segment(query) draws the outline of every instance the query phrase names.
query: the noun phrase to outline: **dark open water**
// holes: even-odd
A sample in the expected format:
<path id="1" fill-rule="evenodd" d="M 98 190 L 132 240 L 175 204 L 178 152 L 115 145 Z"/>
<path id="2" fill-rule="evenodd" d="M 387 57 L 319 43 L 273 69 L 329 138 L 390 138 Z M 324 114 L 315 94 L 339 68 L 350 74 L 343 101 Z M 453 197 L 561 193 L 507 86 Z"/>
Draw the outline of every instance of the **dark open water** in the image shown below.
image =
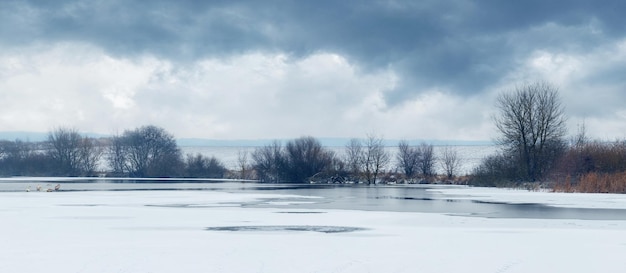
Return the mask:
<path id="1" fill-rule="evenodd" d="M 193 180 L 148 180 L 70 179 L 57 179 L 53 178 L 43 179 L 34 178 L 30 179 L 0 179 L 0 192 L 14 192 L 25 191 L 29 186 L 33 192 L 39 184 L 43 189 L 52 188 L 57 184 L 61 184 L 61 191 L 145 191 L 168 190 L 218 191 L 234 193 L 269 193 L 319 197 L 322 198 L 282 198 L 274 200 L 270 198 L 251 202 L 245 202 L 240 205 L 249 208 L 284 208 L 307 209 L 339 209 L 379 211 L 439 213 L 468 216 L 494 218 L 572 219 L 593 220 L 626 220 L 626 209 L 592 209 L 551 207 L 541 204 L 515 204 L 486 202 L 477 200 L 459 200 L 436 192 L 428 191 L 428 189 L 442 186 L 416 185 L 337 185 L 315 184 L 269 184 L 250 182 Z M 183 207 L 187 204 L 177 204 Z"/>

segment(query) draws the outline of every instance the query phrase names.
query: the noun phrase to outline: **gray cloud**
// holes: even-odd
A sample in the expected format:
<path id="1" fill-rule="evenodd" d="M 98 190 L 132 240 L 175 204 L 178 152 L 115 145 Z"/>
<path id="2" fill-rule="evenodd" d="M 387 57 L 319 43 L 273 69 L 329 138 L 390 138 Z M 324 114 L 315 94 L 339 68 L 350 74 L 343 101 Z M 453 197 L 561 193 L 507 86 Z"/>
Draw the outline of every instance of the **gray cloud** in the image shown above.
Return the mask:
<path id="1" fill-rule="evenodd" d="M 305 55 L 318 51 L 333 51 L 350 56 L 357 61 L 375 67 L 401 63 L 412 73 L 423 72 L 424 78 L 441 77 L 462 78 L 461 74 L 481 75 L 485 63 L 498 66 L 496 58 L 543 46 L 560 47 L 569 44 L 588 44 L 577 37 L 562 37 L 558 39 L 527 40 L 517 44 L 509 40 L 517 33 L 550 23 L 566 27 L 584 26 L 595 20 L 604 37 L 621 37 L 625 35 L 623 16 L 618 13 L 626 9 L 624 1 L 606 1 L 601 4 L 584 1 L 396 1 L 383 1 L 9 1 L 2 4 L 2 36 L 13 38 L 3 43 L 29 43 L 33 42 L 82 41 L 99 45 L 116 54 L 125 55 L 148 53 L 178 59 L 261 50 L 276 50 Z"/>
<path id="2" fill-rule="evenodd" d="M 562 84 L 564 88 L 584 86 L 588 88 L 601 87 L 606 96 L 623 96 L 615 89 L 624 86 L 626 67 L 618 61 L 609 66 L 600 66 L 596 58 L 610 58 L 601 51 L 611 52 L 610 46 L 626 38 L 626 18 L 622 14 L 626 7 L 626 2 L 620 0 L 596 2 L 586 1 L 500 1 L 496 0 L 474 1 L 413 1 L 391 0 L 351 1 L 279 1 L 194 1 L 190 0 L 170 1 L 163 0 L 145 1 L 118 0 L 100 1 L 1 1 L 0 6 L 0 46 L 6 50 L 18 50 L 25 46 L 64 43 L 84 43 L 100 48 L 116 58 L 133 59 L 148 55 L 178 63 L 192 63 L 205 58 L 222 58 L 256 52 L 287 54 L 293 59 L 303 59 L 321 52 L 340 54 L 364 73 L 376 73 L 392 69 L 399 77 L 393 91 L 383 93 L 389 107 L 395 107 L 432 89 L 440 89 L 455 96 L 468 97 L 481 96 L 502 84 L 503 79 L 526 80 L 538 75 L 521 70 L 528 69 L 528 61 L 538 52 L 559 53 L 581 57 L 579 71 L 596 66 L 601 73 L 577 74 L 574 81 Z M 582 116 L 592 111 L 592 106 L 584 107 L 581 101 L 572 98 L 573 112 Z M 609 116 L 611 109 L 598 112 Z"/>

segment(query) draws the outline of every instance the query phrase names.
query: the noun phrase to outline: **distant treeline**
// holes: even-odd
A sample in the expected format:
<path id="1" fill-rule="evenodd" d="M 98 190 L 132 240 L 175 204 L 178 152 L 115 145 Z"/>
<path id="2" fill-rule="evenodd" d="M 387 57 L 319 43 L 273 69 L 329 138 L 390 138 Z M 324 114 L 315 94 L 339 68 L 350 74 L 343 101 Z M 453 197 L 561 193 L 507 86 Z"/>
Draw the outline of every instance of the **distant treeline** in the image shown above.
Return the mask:
<path id="1" fill-rule="evenodd" d="M 118 136 L 97 138 L 81 135 L 76 129 L 58 128 L 50 132 L 46 141 L 31 142 L 19 140 L 11 141 L 0 141 L 0 176 L 76 176 L 209 178 L 251 179 L 271 183 L 451 183 L 484 186 L 509 186 L 535 189 L 546 186 L 558 191 L 579 192 L 626 192 L 626 141 L 602 142 L 588 140 L 583 129 L 576 138 L 568 142 L 562 141 L 550 148 L 549 157 L 542 159 L 535 180 L 531 180 L 521 153 L 505 149 L 498 153 L 487 157 L 469 175 L 457 176 L 462 160 L 454 149 L 444 148 L 436 159 L 432 144 L 410 145 L 405 141 L 398 141 L 396 153 L 390 153 L 381 137 L 370 135 L 363 139 L 351 139 L 346 143 L 343 154 L 339 155 L 323 146 L 316 138 L 308 136 L 283 142 L 277 141 L 249 152 L 243 150 L 238 153 L 236 169 L 227 169 L 219 159 L 199 154 L 182 154 L 173 136 L 161 128 L 150 125 L 126 131 Z M 435 173 L 437 165 L 443 173 Z"/>
<path id="2" fill-rule="evenodd" d="M 4 176 L 106 176 L 129 177 L 195 177 L 218 178 L 224 177 L 227 171 L 223 164 L 214 157 L 207 157 L 200 155 L 189 155 L 183 156 L 173 136 L 161 128 L 149 125 L 126 131 L 121 135 L 105 138 L 94 138 L 81 135 L 77 130 L 69 128 L 58 128 L 49 133 L 46 141 L 34 142 L 28 142 L 20 140 L 10 141 L 0 141 L 0 174 Z M 101 166 L 103 162 L 106 166 Z"/>
<path id="3" fill-rule="evenodd" d="M 411 146 L 405 141 L 399 141 L 397 153 L 391 154 L 385 148 L 384 141 L 381 137 L 370 135 L 364 140 L 352 139 L 346 144 L 344 156 L 339 156 L 322 146 L 318 140 L 312 137 L 303 137 L 288 141 L 284 145 L 278 141 L 256 149 L 251 155 L 252 163 L 250 167 L 255 178 L 267 182 L 326 183 L 364 183 L 368 184 L 385 183 L 418 183 L 431 182 L 441 178 L 433 171 L 438 161 L 446 172 L 443 180 L 452 181 L 461 163 L 456 151 L 446 149 L 442 158 L 438 160 L 434 156 L 432 145 L 423 143 L 417 146 Z M 390 164 L 394 155 L 397 162 L 395 166 Z"/>
<path id="4" fill-rule="evenodd" d="M 501 148 L 498 153 L 487 157 L 468 175 L 457 177 L 461 160 L 454 149 L 446 149 L 435 159 L 432 144 L 409 145 L 407 141 L 398 141 L 397 153 L 389 153 L 381 136 L 369 135 L 363 140 L 354 138 L 345 144 L 345 153 L 338 155 L 323 146 L 317 138 L 307 136 L 283 142 L 275 141 L 268 145 L 256 148 L 252 153 L 241 151 L 238 155 L 236 170 L 227 170 L 219 159 L 198 154 L 183 155 L 173 136 L 161 128 L 150 125 L 124 131 L 121 135 L 103 138 L 95 138 L 82 135 L 74 129 L 58 128 L 49 133 L 46 141 L 34 142 L 16 141 L 0 141 L 0 176 L 88 176 L 221 178 L 251 179 L 274 183 L 363 183 L 367 184 L 388 183 L 459 183 L 482 186 L 524 187 L 530 189 L 548 188 L 559 191 L 578 192 L 611 192 L 626 193 L 626 141 L 602 142 L 589 140 L 583 123 L 578 134 L 570 141 L 566 140 L 565 118 L 557 88 L 547 83 L 541 82 L 519 86 L 513 91 L 502 93 L 498 98 L 496 106 L 499 112 L 493 119 L 500 134 L 497 141 Z M 435 173 L 436 163 L 444 173 Z"/>
<path id="5" fill-rule="evenodd" d="M 279 141 L 257 148 L 252 152 L 241 151 L 238 155 L 237 169 L 229 171 L 219 159 L 198 154 L 183 155 L 173 136 L 161 128 L 149 124 L 132 130 L 127 130 L 121 135 L 97 138 L 86 136 L 71 128 L 57 128 L 48 133 L 47 141 L 29 142 L 20 140 L 10 141 L 0 141 L 0 176 L 65 176 L 154 177 L 255 179 L 263 182 L 282 183 L 410 183 L 434 181 L 437 175 L 434 171 L 437 161 L 445 172 L 443 180 L 452 181 L 461 163 L 455 151 L 446 149 L 439 160 L 434 157 L 433 146 L 425 143 L 417 146 L 411 146 L 405 141 L 399 141 L 397 154 L 390 154 L 385 148 L 383 139 L 374 135 L 368 136 L 366 140 L 352 139 L 346 145 L 345 156 L 338 156 L 332 151 L 322 146 L 318 139 L 308 136 L 287 141 L 284 145 Z M 395 166 L 389 165 L 393 156 L 397 157 Z"/>

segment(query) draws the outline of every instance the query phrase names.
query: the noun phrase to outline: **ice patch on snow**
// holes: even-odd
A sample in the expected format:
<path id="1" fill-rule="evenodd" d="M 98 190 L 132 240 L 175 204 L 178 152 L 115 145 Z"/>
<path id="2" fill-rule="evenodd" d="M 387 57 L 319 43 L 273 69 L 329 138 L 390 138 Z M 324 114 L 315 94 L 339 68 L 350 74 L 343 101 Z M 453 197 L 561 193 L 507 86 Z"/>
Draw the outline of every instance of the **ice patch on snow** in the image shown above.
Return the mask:
<path id="1" fill-rule="evenodd" d="M 354 227 L 338 226 L 319 226 L 301 225 L 303 226 L 290 225 L 280 226 L 282 225 L 273 226 L 232 226 L 210 227 L 206 228 L 206 230 L 213 231 L 268 231 L 272 232 L 281 231 L 285 231 L 289 232 L 294 231 L 307 231 L 325 233 L 339 233 L 359 231 L 366 230 L 365 228 Z"/>

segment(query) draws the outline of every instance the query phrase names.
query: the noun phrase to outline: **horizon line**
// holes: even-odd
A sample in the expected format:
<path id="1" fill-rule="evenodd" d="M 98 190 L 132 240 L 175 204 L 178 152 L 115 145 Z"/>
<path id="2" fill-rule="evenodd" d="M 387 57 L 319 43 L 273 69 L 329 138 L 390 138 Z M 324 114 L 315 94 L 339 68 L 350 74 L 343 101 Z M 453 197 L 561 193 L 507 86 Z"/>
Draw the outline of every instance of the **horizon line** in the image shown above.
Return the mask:
<path id="1" fill-rule="evenodd" d="M 178 145 L 183 146 L 262 146 L 270 144 L 275 141 L 284 142 L 297 138 L 260 138 L 238 139 L 211 138 L 195 137 L 174 137 Z M 495 145 L 495 142 L 490 140 L 474 140 L 452 139 L 408 139 L 396 138 L 382 139 L 386 146 L 395 146 L 400 140 L 405 140 L 411 145 L 418 145 L 424 143 L 439 146 L 446 146 L 473 145 L 477 146 L 484 145 Z M 45 141 L 49 133 L 47 132 L 21 131 L 0 131 L 0 140 L 8 140 Z M 354 139 L 354 137 L 313 137 L 318 140 L 325 146 L 345 146 L 350 139 Z M 92 133 L 81 133 L 84 135 L 92 137 L 104 138 L 114 136 L 110 134 Z M 355 139 L 363 140 L 368 139 L 365 137 Z"/>

